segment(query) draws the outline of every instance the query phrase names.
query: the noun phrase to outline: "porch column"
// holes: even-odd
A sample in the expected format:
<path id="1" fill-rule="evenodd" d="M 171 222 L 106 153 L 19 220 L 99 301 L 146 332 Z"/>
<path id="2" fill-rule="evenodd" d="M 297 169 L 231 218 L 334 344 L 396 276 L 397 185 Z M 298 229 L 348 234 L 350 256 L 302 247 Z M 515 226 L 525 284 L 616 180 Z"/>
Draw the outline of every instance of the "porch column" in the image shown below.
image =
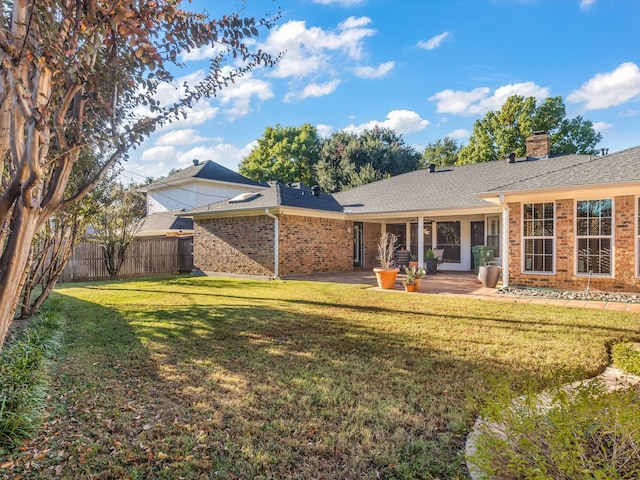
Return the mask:
<path id="1" fill-rule="evenodd" d="M 424 217 L 420 215 L 417 219 L 417 229 L 418 251 L 418 265 L 423 268 L 424 264 Z"/>
<path id="2" fill-rule="evenodd" d="M 411 222 L 406 222 L 405 227 L 405 236 L 406 240 L 405 249 L 407 250 L 411 250 Z"/>
<path id="3" fill-rule="evenodd" d="M 502 282 L 503 286 L 509 286 L 509 209 L 507 204 L 504 199 L 504 195 L 499 195 L 499 201 L 502 208 L 501 242 L 502 268 Z"/>

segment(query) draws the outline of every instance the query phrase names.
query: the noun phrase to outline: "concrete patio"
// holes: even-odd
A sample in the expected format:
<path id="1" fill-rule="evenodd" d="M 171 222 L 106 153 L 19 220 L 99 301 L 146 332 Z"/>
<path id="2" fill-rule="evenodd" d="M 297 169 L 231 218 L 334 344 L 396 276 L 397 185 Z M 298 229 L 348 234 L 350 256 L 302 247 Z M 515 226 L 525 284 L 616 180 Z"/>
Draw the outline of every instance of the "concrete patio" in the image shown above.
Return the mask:
<path id="1" fill-rule="evenodd" d="M 421 288 L 411 294 L 428 294 L 456 296 L 475 299 L 496 301 L 510 303 L 519 303 L 609 310 L 635 312 L 640 312 L 640 304 L 589 300 L 575 300 L 535 297 L 523 297 L 512 295 L 504 295 L 498 291 L 502 284 L 498 283 L 497 288 L 485 288 L 478 280 L 476 275 L 473 271 L 465 272 L 440 271 L 435 275 L 426 275 L 422 277 Z M 295 280 L 359 284 L 371 285 L 372 288 L 378 289 L 375 274 L 371 269 L 356 269 L 348 272 L 322 273 L 286 276 L 282 280 Z M 400 292 L 405 293 L 402 284 L 403 275 L 398 275 L 395 288 L 391 290 L 380 290 L 386 292 Z"/>

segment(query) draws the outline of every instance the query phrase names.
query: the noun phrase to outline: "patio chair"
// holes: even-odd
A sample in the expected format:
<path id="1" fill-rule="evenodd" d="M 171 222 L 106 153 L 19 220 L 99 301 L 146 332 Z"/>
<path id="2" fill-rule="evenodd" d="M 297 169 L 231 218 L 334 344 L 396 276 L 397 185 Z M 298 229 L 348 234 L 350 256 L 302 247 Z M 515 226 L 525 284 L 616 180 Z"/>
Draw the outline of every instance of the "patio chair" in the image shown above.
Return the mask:
<path id="1" fill-rule="evenodd" d="M 444 249 L 440 248 L 438 249 L 433 249 L 434 254 L 437 259 L 437 264 L 439 264 L 443 263 L 443 259 Z"/>
<path id="2" fill-rule="evenodd" d="M 407 267 L 408 267 L 411 253 L 407 250 L 397 250 L 395 254 L 395 261 L 396 267 L 401 269 L 402 270 Z"/>

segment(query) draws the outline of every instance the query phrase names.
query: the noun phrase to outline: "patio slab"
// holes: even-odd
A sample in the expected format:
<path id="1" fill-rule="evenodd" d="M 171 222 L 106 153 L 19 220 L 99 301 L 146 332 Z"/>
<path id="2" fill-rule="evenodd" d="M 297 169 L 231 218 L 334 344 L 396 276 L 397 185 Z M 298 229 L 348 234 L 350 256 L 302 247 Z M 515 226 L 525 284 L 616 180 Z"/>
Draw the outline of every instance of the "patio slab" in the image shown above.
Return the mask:
<path id="1" fill-rule="evenodd" d="M 465 272 L 440 271 L 436 274 L 422 277 L 421 288 L 413 293 L 420 294 L 451 295 L 477 299 L 499 301 L 513 303 L 538 304 L 570 307 L 577 308 L 602 309 L 633 312 L 640 312 L 640 304 L 586 300 L 553 299 L 538 297 L 523 297 L 499 293 L 500 283 L 494 288 L 484 288 L 473 271 Z M 311 274 L 285 276 L 282 280 L 295 280 L 371 285 L 372 288 L 378 289 L 375 274 L 371 269 L 356 269 L 348 272 L 319 273 Z M 394 290 L 384 290 L 403 292 L 402 280 L 404 276 L 399 273 Z"/>

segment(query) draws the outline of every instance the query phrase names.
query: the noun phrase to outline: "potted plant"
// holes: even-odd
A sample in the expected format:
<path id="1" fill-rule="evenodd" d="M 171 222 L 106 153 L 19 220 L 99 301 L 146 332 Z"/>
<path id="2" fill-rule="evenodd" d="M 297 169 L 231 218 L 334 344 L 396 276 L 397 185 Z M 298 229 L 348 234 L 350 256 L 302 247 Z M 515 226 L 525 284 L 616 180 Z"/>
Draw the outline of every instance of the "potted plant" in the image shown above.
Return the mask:
<path id="1" fill-rule="evenodd" d="M 427 249 L 425 257 L 425 265 L 427 274 L 437 274 L 437 264 L 438 260 L 433 249 Z"/>
<path id="2" fill-rule="evenodd" d="M 395 244 L 398 238 L 396 235 L 388 232 L 382 232 L 378 245 L 378 260 L 380 264 L 380 267 L 374 269 L 379 287 L 382 289 L 392 289 L 394 288 L 399 268 L 395 268 L 394 263 L 394 252 Z"/>
<path id="3" fill-rule="evenodd" d="M 422 268 L 416 268 L 411 270 L 412 271 L 412 275 L 415 281 L 415 287 L 418 291 L 421 287 L 421 278 L 425 275 L 426 271 Z"/>
<path id="4" fill-rule="evenodd" d="M 411 292 L 415 291 L 416 287 L 416 280 L 414 275 L 415 271 L 408 268 L 405 269 L 407 275 L 406 276 L 402 283 L 404 286 L 406 292 Z"/>
<path id="5" fill-rule="evenodd" d="M 409 268 L 416 268 L 418 267 L 418 263 L 417 258 L 415 254 L 410 254 Z"/>

